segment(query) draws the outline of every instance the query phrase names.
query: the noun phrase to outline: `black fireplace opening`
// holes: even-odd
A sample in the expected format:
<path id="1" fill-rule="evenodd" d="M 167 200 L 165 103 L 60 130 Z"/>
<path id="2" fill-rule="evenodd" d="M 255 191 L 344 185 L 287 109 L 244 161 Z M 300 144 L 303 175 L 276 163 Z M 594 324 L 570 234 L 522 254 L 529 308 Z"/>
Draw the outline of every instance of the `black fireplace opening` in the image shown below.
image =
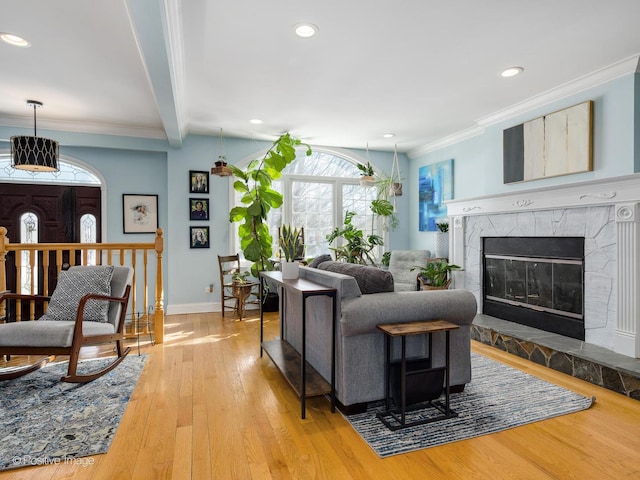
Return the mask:
<path id="1" fill-rule="evenodd" d="M 585 340 L 584 317 L 584 237 L 485 237 L 482 242 L 483 274 L 483 313 L 495 317 L 581 340 Z"/>

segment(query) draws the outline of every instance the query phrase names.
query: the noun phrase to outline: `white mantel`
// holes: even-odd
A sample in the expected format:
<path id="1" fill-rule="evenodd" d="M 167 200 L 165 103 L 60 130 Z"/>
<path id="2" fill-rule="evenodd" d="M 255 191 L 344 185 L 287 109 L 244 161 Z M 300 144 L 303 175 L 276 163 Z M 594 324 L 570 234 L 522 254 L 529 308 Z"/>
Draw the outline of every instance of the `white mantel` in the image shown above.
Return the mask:
<path id="1" fill-rule="evenodd" d="M 451 219 L 450 248 L 451 261 L 465 269 L 455 276 L 456 286 L 467 288 L 475 294 L 481 310 L 481 236 L 585 236 L 585 314 L 586 342 L 596 344 L 635 358 L 640 358 L 640 174 L 501 194 L 447 202 L 448 215 Z"/>

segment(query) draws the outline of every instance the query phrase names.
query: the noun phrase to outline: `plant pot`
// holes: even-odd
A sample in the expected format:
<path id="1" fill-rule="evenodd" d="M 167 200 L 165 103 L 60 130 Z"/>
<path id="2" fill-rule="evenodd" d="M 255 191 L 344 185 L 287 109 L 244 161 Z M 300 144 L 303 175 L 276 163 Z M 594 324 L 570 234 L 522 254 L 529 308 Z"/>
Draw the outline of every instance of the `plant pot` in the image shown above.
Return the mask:
<path id="1" fill-rule="evenodd" d="M 293 280 L 299 278 L 299 263 L 296 261 L 282 261 L 281 266 L 282 278 L 285 280 Z"/>
<path id="2" fill-rule="evenodd" d="M 435 256 L 439 258 L 449 258 L 449 232 L 436 232 L 435 241 Z"/>
<path id="3" fill-rule="evenodd" d="M 402 196 L 403 193 L 402 188 L 402 183 L 392 183 L 392 184 L 389 188 L 389 196 Z"/>
<path id="4" fill-rule="evenodd" d="M 214 167 L 223 167 L 227 165 L 227 163 L 223 161 L 216 161 L 214 165 L 216 166 Z"/>
<path id="5" fill-rule="evenodd" d="M 277 312 L 279 309 L 279 295 L 274 292 L 268 292 L 263 300 L 262 310 L 265 312 Z"/>
<path id="6" fill-rule="evenodd" d="M 252 288 L 252 284 L 237 283 L 233 283 L 232 288 L 232 295 L 237 298 L 242 299 L 248 297 L 251 293 Z"/>
<path id="7" fill-rule="evenodd" d="M 372 176 L 361 176 L 360 181 L 360 185 L 364 187 L 371 187 L 375 186 L 375 178 Z"/>

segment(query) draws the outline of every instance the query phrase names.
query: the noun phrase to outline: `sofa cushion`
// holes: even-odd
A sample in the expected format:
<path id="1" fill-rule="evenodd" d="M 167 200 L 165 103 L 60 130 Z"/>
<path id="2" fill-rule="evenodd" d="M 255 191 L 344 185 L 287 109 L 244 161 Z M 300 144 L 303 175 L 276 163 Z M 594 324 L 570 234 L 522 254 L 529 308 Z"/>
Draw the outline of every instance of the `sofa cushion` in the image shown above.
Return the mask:
<path id="1" fill-rule="evenodd" d="M 316 268 L 322 263 L 323 263 L 327 261 L 332 261 L 332 257 L 328 254 L 321 254 L 313 259 L 308 265 L 308 266 L 312 268 Z"/>
<path id="2" fill-rule="evenodd" d="M 393 277 L 391 273 L 373 266 L 360 265 L 334 261 L 326 261 L 318 265 L 319 269 L 352 276 L 356 281 L 362 294 L 369 294 L 387 292 L 394 292 L 394 284 Z"/>
<path id="3" fill-rule="evenodd" d="M 83 296 L 90 293 L 109 296 L 111 292 L 111 280 L 114 266 L 88 266 L 67 271 L 61 271 L 58 280 L 56 287 L 52 295 L 46 312 L 39 320 L 70 321 L 75 320 L 78 306 L 80 301 Z M 89 300 L 85 305 L 83 321 L 108 322 L 109 301 Z"/>

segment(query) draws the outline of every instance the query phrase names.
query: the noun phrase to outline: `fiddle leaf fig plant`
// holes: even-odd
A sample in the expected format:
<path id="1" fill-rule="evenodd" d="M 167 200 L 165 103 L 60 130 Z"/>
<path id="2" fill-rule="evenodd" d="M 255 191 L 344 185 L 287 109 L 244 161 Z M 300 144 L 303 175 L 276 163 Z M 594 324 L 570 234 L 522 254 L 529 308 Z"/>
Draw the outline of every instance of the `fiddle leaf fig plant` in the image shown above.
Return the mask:
<path id="1" fill-rule="evenodd" d="M 311 155 L 312 151 L 310 146 L 286 133 L 277 139 L 262 158 L 251 161 L 245 170 L 231 166 L 232 171 L 235 176 L 234 189 L 242 194 L 241 205 L 232 208 L 229 215 L 230 222 L 239 223 L 238 230 L 240 241 L 240 247 L 246 259 L 253 262 L 251 269 L 252 276 L 257 277 L 259 271 L 273 270 L 273 265 L 270 259 L 273 255 L 273 239 L 266 222 L 269 211 L 282 205 L 283 195 L 272 188 L 272 182 L 280 178 L 282 172 L 296 157 L 296 147 L 305 146 L 307 156 Z"/>

